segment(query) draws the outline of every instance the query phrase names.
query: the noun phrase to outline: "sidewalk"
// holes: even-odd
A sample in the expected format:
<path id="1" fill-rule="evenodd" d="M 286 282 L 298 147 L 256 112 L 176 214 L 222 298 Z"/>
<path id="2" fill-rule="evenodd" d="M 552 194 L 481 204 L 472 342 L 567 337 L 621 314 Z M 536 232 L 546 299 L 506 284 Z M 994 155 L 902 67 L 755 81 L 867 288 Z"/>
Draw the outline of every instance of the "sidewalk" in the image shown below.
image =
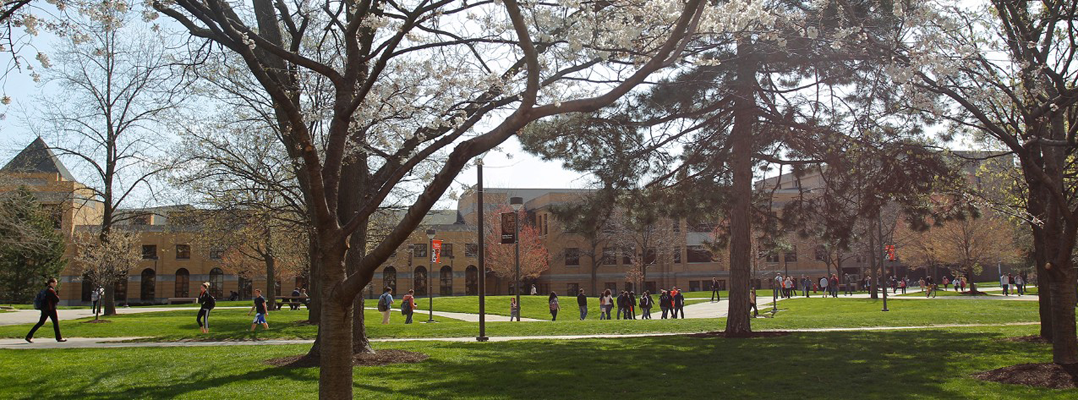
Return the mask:
<path id="1" fill-rule="evenodd" d="M 38 322 L 41 314 L 40 310 L 15 310 L 14 312 L 0 313 L 0 326 L 9 325 L 34 324 Z M 118 315 L 134 314 L 152 312 L 175 311 L 185 311 L 189 312 L 193 315 L 198 312 L 198 307 L 118 307 L 116 310 Z M 85 309 L 61 309 L 57 311 L 58 317 L 61 321 L 92 317 L 95 315 L 87 308 Z M 214 310 L 223 309 L 248 309 L 251 307 L 218 307 Z"/>

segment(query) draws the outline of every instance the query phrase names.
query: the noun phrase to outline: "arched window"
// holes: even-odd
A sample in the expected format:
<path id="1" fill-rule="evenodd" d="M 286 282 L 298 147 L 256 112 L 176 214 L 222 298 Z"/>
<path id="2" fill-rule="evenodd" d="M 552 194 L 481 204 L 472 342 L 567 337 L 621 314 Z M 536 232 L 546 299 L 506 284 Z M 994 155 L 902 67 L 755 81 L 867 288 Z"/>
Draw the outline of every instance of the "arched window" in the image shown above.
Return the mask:
<path id="1" fill-rule="evenodd" d="M 92 284 L 88 275 L 84 274 L 81 279 L 81 297 L 83 302 L 92 302 Z"/>
<path id="2" fill-rule="evenodd" d="M 443 266 L 440 271 L 440 292 L 439 292 L 441 296 L 451 296 L 453 293 L 453 274 L 451 266 Z"/>
<path id="3" fill-rule="evenodd" d="M 223 299 L 223 291 L 224 275 L 223 271 L 219 268 L 213 268 L 210 272 L 209 277 L 209 281 L 211 285 L 210 290 L 211 295 L 218 299 Z"/>
<path id="4" fill-rule="evenodd" d="M 190 278 L 190 274 L 188 270 L 184 268 L 181 268 L 176 271 L 175 276 L 175 292 L 174 297 L 189 297 Z"/>
<path id="5" fill-rule="evenodd" d="M 415 296 L 427 296 L 427 271 L 425 267 L 419 266 L 414 269 L 413 288 L 415 291 Z"/>
<path id="6" fill-rule="evenodd" d="M 114 301 L 118 303 L 127 301 L 128 277 L 123 277 L 115 282 L 114 289 Z"/>
<path id="7" fill-rule="evenodd" d="M 383 290 L 388 287 L 395 293 L 397 292 L 396 285 L 397 279 L 396 277 L 397 273 L 394 267 L 390 266 L 386 266 L 383 271 L 383 284 L 381 289 Z M 378 291 L 380 294 L 381 290 Z"/>
<path id="8" fill-rule="evenodd" d="M 466 295 L 478 295 L 478 271 L 477 267 L 473 265 L 469 265 L 466 269 L 465 273 Z"/>
<path id="9" fill-rule="evenodd" d="M 140 300 L 144 302 L 152 302 L 155 297 L 155 289 L 156 285 L 155 272 L 153 269 L 147 268 L 142 271 L 141 276 Z"/>

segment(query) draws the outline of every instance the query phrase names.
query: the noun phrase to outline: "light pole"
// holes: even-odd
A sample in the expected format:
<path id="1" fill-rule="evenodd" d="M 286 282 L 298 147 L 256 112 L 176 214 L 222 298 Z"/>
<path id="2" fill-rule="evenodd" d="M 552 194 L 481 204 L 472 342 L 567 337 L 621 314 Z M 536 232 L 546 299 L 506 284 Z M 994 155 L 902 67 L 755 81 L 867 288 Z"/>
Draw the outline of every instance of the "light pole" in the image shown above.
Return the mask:
<path id="1" fill-rule="evenodd" d="M 514 211 L 515 217 L 514 227 L 515 231 L 514 239 L 515 245 L 515 281 L 514 290 L 516 298 L 516 302 L 518 309 L 521 309 L 520 296 L 519 290 L 520 282 L 519 273 L 520 275 L 519 244 L 519 227 L 520 223 L 519 212 L 523 207 L 523 199 L 520 197 L 510 197 L 510 205 Z"/>
<path id="2" fill-rule="evenodd" d="M 429 240 L 430 261 L 429 262 L 430 268 L 427 272 L 427 288 L 426 288 L 429 300 L 429 318 L 427 323 L 437 322 L 433 319 L 433 292 L 431 288 L 431 277 L 434 265 L 433 265 L 435 257 L 434 253 L 433 242 L 436 233 L 434 229 L 428 229 L 426 233 Z"/>
<path id="3" fill-rule="evenodd" d="M 479 335 L 476 339 L 480 342 L 484 342 L 490 340 L 485 334 L 485 266 L 484 259 L 485 247 L 484 214 L 483 165 L 483 158 L 477 158 L 477 200 L 478 218 L 477 223 L 478 249 L 478 264 L 479 318 Z"/>

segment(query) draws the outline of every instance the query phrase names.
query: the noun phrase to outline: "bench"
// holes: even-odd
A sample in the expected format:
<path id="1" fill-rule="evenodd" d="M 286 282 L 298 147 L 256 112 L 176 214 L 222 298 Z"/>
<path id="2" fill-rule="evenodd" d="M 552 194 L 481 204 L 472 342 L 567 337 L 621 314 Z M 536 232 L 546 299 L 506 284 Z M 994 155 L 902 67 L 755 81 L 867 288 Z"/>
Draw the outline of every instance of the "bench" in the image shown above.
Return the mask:
<path id="1" fill-rule="evenodd" d="M 168 304 L 180 304 L 195 303 L 198 299 L 194 297 L 175 297 L 173 298 L 168 298 L 167 301 Z"/>
<path id="2" fill-rule="evenodd" d="M 281 310 L 285 306 L 290 306 L 296 305 L 296 310 L 300 304 L 306 306 L 308 302 L 309 297 L 303 296 L 277 296 L 272 307 L 273 310 Z"/>

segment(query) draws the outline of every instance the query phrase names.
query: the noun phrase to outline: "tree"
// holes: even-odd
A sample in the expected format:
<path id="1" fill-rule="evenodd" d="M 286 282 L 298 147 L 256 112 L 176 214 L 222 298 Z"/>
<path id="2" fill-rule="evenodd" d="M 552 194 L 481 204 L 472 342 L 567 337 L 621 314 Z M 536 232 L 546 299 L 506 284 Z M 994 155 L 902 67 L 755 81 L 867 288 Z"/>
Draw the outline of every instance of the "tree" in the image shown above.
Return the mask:
<path id="1" fill-rule="evenodd" d="M 160 155 L 161 128 L 165 115 L 178 107 L 183 95 L 183 81 L 179 79 L 179 66 L 173 63 L 166 47 L 144 26 L 132 21 L 129 8 L 122 1 L 87 4 L 71 21 L 79 33 L 65 37 L 57 53 L 57 64 L 47 72 L 48 82 L 57 84 L 65 95 L 54 99 L 42 99 L 45 120 L 51 123 L 58 156 L 73 159 L 77 168 L 86 172 L 84 183 L 95 197 L 94 206 L 100 206 L 101 220 L 98 233 L 100 242 L 107 241 L 115 223 L 136 216 L 123 213 L 120 208 L 150 189 L 150 180 L 168 167 Z M 115 279 L 126 279 L 125 270 L 99 276 L 95 282 L 105 286 L 104 310 L 107 316 L 115 313 L 114 293 Z M 110 245 L 101 243 L 99 249 L 117 249 Z"/>
<path id="2" fill-rule="evenodd" d="M 88 280 L 92 286 L 104 286 L 106 295 L 114 293 L 116 282 L 126 282 L 129 272 L 142 261 L 142 255 L 140 249 L 140 235 L 135 231 L 117 228 L 103 234 L 95 231 L 85 232 L 77 232 L 74 237 L 74 244 L 76 248 L 76 265 L 83 278 Z M 105 315 L 115 315 L 115 306 L 105 302 Z"/>
<path id="3" fill-rule="evenodd" d="M 27 187 L 19 186 L 16 190 L 3 194 L 0 198 L 0 297 L 15 303 L 26 303 L 31 301 L 45 280 L 51 277 L 56 277 L 67 265 L 65 254 L 65 238 L 55 228 L 54 218 L 58 216 L 49 212 L 34 197 Z"/>
<path id="4" fill-rule="evenodd" d="M 610 233 L 606 227 L 614 206 L 614 190 L 603 188 L 582 196 L 576 201 L 552 205 L 549 209 L 563 228 L 559 234 L 567 238 L 576 236 L 583 239 L 584 247 L 580 248 L 580 256 L 588 259 L 592 285 L 589 293 L 599 293 L 597 274 L 598 270 L 601 265 L 602 249 L 610 238 Z"/>
<path id="5" fill-rule="evenodd" d="M 626 273 L 626 282 L 632 282 L 638 289 L 646 286 L 648 269 L 657 266 L 668 266 L 673 264 L 675 252 L 680 250 L 685 244 L 685 235 L 674 226 L 679 221 L 662 217 L 660 208 L 646 198 L 641 201 L 627 201 L 616 210 L 608 222 L 611 231 L 610 242 L 629 252 L 628 257 L 631 267 Z"/>
<path id="6" fill-rule="evenodd" d="M 969 279 L 971 283 L 970 291 L 974 294 L 978 292 L 972 280 L 975 274 L 980 273 L 983 267 L 997 263 L 1010 263 L 1019 260 L 1020 254 L 1014 243 L 1014 225 L 994 213 L 986 213 L 978 217 L 971 217 L 946 221 L 934 226 L 927 231 L 917 233 L 907 239 L 909 244 L 908 259 L 926 266 L 952 265 Z"/>
<path id="7" fill-rule="evenodd" d="M 1017 157 L 1028 191 L 1026 206 L 1032 232 L 1038 280 L 1040 303 L 1049 305 L 1041 309 L 1041 336 L 1053 342 L 1053 362 L 1070 367 L 1078 366 L 1078 337 L 1075 332 L 1076 274 L 1072 259 L 1078 234 L 1078 203 L 1073 185 L 1067 185 L 1068 177 L 1076 170 L 1072 160 L 1076 147 L 1074 117 L 1078 110 L 1078 77 L 1073 60 L 1077 53 L 1078 28 L 1073 24 L 1074 8 L 1070 2 L 1049 2 L 992 0 L 988 6 L 967 7 L 962 4 L 917 9 L 910 20 L 919 27 L 892 54 L 891 78 L 896 84 L 918 89 L 923 94 L 909 98 L 911 105 L 948 122 L 954 133 L 970 133 L 1002 146 Z"/>
<path id="8" fill-rule="evenodd" d="M 513 282 L 516 276 L 516 245 L 510 244 L 501 244 L 501 234 L 502 230 L 501 213 L 514 213 L 510 207 L 503 205 L 492 212 L 487 213 L 485 227 L 486 243 L 490 243 L 486 248 L 486 260 L 488 269 L 500 278 Z M 538 228 L 528 220 L 526 210 L 522 210 L 517 213 L 517 221 L 519 225 L 519 276 L 521 280 L 539 277 L 541 273 L 549 269 L 550 259 L 550 254 L 543 242 Z"/>
<path id="9" fill-rule="evenodd" d="M 154 1 L 155 9 L 182 24 L 192 35 L 206 39 L 241 56 L 246 67 L 273 101 L 275 121 L 291 160 L 303 167 L 297 175 L 308 206 L 316 245 L 315 280 L 321 280 L 322 301 L 320 333 L 312 352 L 320 357 L 320 397 L 325 398 L 352 398 L 352 314 L 357 295 L 369 284 L 376 270 L 418 226 L 427 212 L 471 159 L 497 146 L 531 122 L 552 115 L 593 110 L 609 104 L 636 86 L 654 71 L 673 62 L 699 20 L 704 3 L 696 0 L 664 9 L 653 2 L 620 6 L 540 3 L 519 4 L 514 0 L 495 3 L 346 1 L 318 5 L 255 0 L 249 10 L 223 0 L 180 0 L 173 2 Z M 449 152 L 427 179 L 416 180 L 423 188 L 394 229 L 371 250 L 365 228 L 373 214 L 416 168 L 444 150 Z M 330 82 L 331 91 L 311 92 L 301 84 L 317 78 Z M 607 75 L 612 84 L 580 85 L 593 72 Z M 610 52 L 611 46 L 620 44 L 635 51 Z M 483 133 L 466 136 L 478 126 L 490 127 Z"/>

